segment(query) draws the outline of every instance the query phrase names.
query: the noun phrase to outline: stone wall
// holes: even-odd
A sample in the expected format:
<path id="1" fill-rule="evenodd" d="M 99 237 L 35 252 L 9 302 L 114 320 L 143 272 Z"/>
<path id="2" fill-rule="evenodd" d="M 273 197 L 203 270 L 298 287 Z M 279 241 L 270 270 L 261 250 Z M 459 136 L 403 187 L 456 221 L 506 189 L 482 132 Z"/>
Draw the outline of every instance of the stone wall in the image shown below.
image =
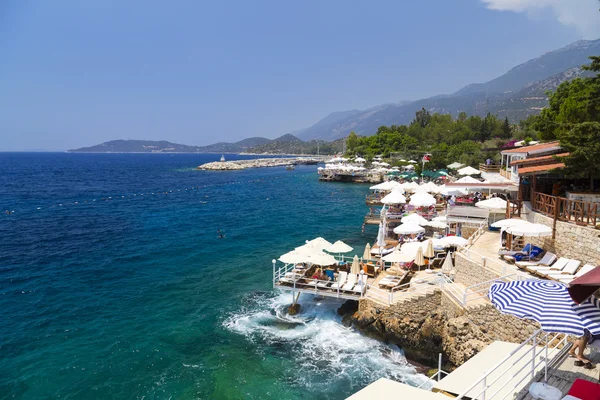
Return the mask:
<path id="1" fill-rule="evenodd" d="M 454 281 L 458 283 L 462 284 L 466 287 L 483 282 L 495 279 L 499 277 L 499 274 L 485 268 L 481 265 L 482 260 L 478 255 L 476 259 L 469 260 L 466 256 L 457 252 L 455 254 L 455 272 Z"/>
<path id="2" fill-rule="evenodd" d="M 526 242 L 530 242 L 535 245 L 541 247 L 547 251 L 551 251 L 559 256 L 575 259 L 582 261 L 582 265 L 588 263 L 595 265 L 600 265 L 600 231 L 590 227 L 577 225 L 572 223 L 557 221 L 555 239 L 551 237 L 525 238 Z M 527 220 L 534 223 L 540 223 L 552 227 L 553 225 L 553 219 L 542 214 L 530 211 L 526 215 Z"/>

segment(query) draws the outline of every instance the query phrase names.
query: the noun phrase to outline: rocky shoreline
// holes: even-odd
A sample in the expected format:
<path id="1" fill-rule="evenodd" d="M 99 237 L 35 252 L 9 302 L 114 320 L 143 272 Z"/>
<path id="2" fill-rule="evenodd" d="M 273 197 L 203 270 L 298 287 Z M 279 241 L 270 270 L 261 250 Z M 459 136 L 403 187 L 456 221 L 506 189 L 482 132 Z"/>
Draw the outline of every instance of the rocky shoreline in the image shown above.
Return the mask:
<path id="1" fill-rule="evenodd" d="M 322 161 L 317 158 L 297 157 L 295 158 L 265 158 L 246 160 L 222 161 L 212 162 L 200 165 L 195 169 L 200 170 L 224 171 L 233 170 L 242 170 L 250 168 L 279 167 L 293 165 L 315 165 Z"/>

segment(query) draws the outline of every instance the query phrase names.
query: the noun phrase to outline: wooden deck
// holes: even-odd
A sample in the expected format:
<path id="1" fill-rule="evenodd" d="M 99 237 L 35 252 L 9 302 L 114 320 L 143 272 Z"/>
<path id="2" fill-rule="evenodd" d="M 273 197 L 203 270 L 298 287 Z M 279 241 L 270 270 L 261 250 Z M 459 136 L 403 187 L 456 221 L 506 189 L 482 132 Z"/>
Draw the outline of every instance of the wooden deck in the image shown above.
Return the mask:
<path id="1" fill-rule="evenodd" d="M 595 383 L 599 383 L 600 373 L 600 353 L 596 352 L 590 354 L 589 348 L 584 354 L 596 364 L 596 368 L 590 370 L 573 365 L 576 359 L 566 356 L 563 359 L 558 365 L 548 370 L 548 384 L 557 388 L 565 395 L 566 395 L 574 381 L 578 378 L 590 381 Z M 524 390 L 517 399 L 530 400 L 535 399 Z M 544 382 L 544 377 L 543 373 L 537 373 L 535 381 L 540 382 Z"/>

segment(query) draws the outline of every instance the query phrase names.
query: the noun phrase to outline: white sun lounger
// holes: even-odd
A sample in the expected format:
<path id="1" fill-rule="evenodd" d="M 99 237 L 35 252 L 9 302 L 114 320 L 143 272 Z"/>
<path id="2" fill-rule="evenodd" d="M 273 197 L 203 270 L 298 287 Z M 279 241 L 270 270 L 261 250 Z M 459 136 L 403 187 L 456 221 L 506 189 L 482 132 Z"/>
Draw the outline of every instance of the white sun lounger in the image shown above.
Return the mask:
<path id="1" fill-rule="evenodd" d="M 552 253 L 548 252 L 538 261 L 519 261 L 515 262 L 515 265 L 520 268 L 537 267 L 537 266 L 544 267 L 549 267 L 557 260 L 557 256 Z"/>
<path id="2" fill-rule="evenodd" d="M 581 261 L 576 260 L 572 259 L 567 264 L 561 271 L 553 272 L 555 271 L 550 271 L 545 273 L 545 275 L 551 277 L 551 276 L 570 275 L 574 275 L 577 271 L 581 265 Z"/>
<path id="3" fill-rule="evenodd" d="M 347 278 L 347 272 L 343 271 L 340 271 L 338 275 L 338 280 L 331 285 L 331 288 L 337 290 L 337 289 L 342 287 L 345 283 Z"/>
<path id="4" fill-rule="evenodd" d="M 563 270 L 567 265 L 570 259 L 564 257 L 560 257 L 552 266 L 548 267 L 538 266 L 528 267 L 526 268 L 529 272 L 543 274 L 550 272 L 559 272 Z"/>
<path id="5" fill-rule="evenodd" d="M 357 279 L 357 275 L 355 274 L 349 274 L 348 277 L 346 284 L 341 288 L 341 290 L 346 291 L 351 291 L 355 284 Z"/>
<path id="6" fill-rule="evenodd" d="M 363 274 L 364 275 L 359 275 L 358 281 L 356 285 L 352 290 L 353 292 L 361 294 L 364 293 L 365 289 L 367 285 L 367 276 Z"/>
<path id="7" fill-rule="evenodd" d="M 549 275 L 549 277 L 555 280 L 557 280 L 564 283 L 569 283 L 575 279 L 589 272 L 595 268 L 596 266 L 591 264 L 587 264 L 582 267 L 575 274 L 569 275 L 560 275 L 562 274 L 554 275 Z"/>

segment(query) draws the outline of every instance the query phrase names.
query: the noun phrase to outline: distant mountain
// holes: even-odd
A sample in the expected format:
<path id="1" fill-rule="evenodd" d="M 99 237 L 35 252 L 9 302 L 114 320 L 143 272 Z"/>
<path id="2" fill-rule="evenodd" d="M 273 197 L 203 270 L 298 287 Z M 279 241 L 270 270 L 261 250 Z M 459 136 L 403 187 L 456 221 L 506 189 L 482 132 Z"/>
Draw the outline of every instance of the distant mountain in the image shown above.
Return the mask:
<path id="1" fill-rule="evenodd" d="M 248 150 L 249 153 L 264 154 L 279 154 L 318 155 L 330 155 L 338 153 L 343 150 L 343 143 L 344 139 L 338 139 L 337 141 L 329 142 L 321 140 L 302 141 L 296 138 L 292 135 L 288 134 L 283 136 L 268 143 L 254 147 Z"/>
<path id="2" fill-rule="evenodd" d="M 302 140 L 316 139 L 333 140 L 346 136 L 352 131 L 362 135 L 373 135 L 380 125 L 407 124 L 411 122 L 416 112 L 424 107 L 431 112 L 448 113 L 457 116 L 462 110 L 471 115 L 483 116 L 488 112 L 503 117 L 507 117 L 514 123 L 532 114 L 536 113 L 548 103 L 544 91 L 555 89 L 563 81 L 581 75 L 580 66 L 589 63 L 588 56 L 600 54 L 600 39 L 591 41 L 579 41 L 557 50 L 545 54 L 515 67 L 503 75 L 488 82 L 469 85 L 450 95 L 440 95 L 407 103 L 385 104 L 361 111 L 357 110 L 333 113 L 310 127 L 294 132 Z"/>
<path id="3" fill-rule="evenodd" d="M 193 146 L 173 143 L 166 141 L 125 140 L 115 140 L 106 142 L 98 145 L 70 150 L 68 152 L 85 152 L 108 153 L 238 153 L 246 151 L 253 147 L 263 145 L 272 141 L 272 140 L 260 137 L 252 137 L 233 143 L 221 142 L 206 146 Z"/>
<path id="4" fill-rule="evenodd" d="M 274 141 L 269 141 L 269 143 L 278 142 L 302 142 L 302 140 L 291 134 L 286 134 L 282 136 L 273 140 Z"/>

